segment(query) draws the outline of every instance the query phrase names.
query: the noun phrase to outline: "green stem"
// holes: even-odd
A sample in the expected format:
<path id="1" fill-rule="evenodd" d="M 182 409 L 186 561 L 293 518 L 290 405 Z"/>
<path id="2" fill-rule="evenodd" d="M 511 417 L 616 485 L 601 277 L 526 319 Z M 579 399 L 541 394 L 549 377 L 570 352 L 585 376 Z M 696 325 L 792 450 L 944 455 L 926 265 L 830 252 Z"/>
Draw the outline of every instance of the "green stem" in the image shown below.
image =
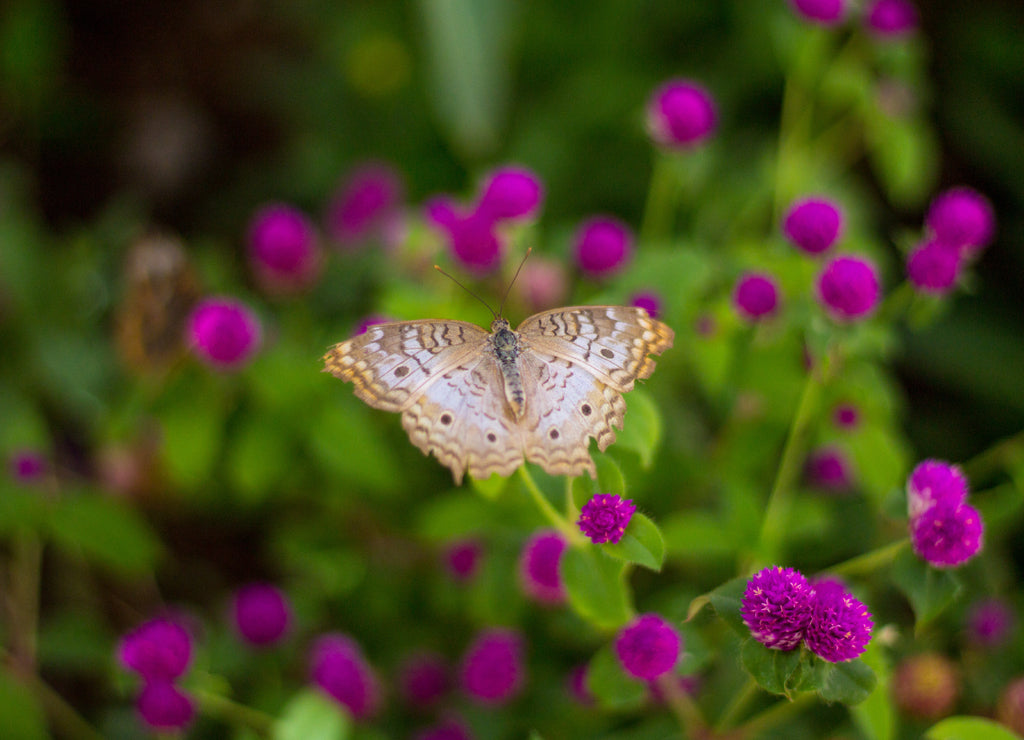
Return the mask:
<path id="1" fill-rule="evenodd" d="M 855 557 L 827 569 L 828 573 L 844 576 L 850 576 L 867 574 L 891 563 L 899 553 L 909 545 L 909 538 L 904 538 Z"/>
<path id="2" fill-rule="evenodd" d="M 734 696 L 732 700 L 722 713 L 715 727 L 716 733 L 720 734 L 724 733 L 736 725 L 739 717 L 743 714 L 752 699 L 759 694 L 759 686 L 751 676 L 740 691 Z"/>
<path id="3" fill-rule="evenodd" d="M 656 682 L 669 707 L 679 722 L 683 737 L 701 737 L 707 725 L 699 709 L 689 696 L 680 685 L 676 674 L 670 672 L 659 677 Z"/>
<path id="4" fill-rule="evenodd" d="M 528 492 L 543 516 L 572 543 L 578 543 L 582 541 L 581 536 L 567 519 L 563 517 L 557 512 L 537 485 L 526 466 L 522 464 L 519 468 L 519 474 Z"/>
<path id="5" fill-rule="evenodd" d="M 192 692 L 200 703 L 203 713 L 224 720 L 236 728 L 242 726 L 247 727 L 264 736 L 269 735 L 275 720 L 272 716 L 256 709 L 238 703 L 221 695 L 203 690 L 193 690 Z"/>
<path id="6" fill-rule="evenodd" d="M 663 153 L 658 152 L 654 161 L 650 183 L 642 221 L 639 240 L 641 244 L 667 239 L 670 235 L 672 225 L 673 207 L 677 188 L 669 157 Z"/>

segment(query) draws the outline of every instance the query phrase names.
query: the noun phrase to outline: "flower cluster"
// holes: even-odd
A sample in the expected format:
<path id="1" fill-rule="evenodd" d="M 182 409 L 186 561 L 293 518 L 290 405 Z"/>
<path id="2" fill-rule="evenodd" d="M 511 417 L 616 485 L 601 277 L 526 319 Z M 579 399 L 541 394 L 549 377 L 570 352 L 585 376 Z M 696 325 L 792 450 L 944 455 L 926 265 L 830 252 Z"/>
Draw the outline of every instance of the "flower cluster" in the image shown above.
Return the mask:
<path id="1" fill-rule="evenodd" d="M 907 492 L 909 527 L 913 546 L 916 553 L 934 567 L 947 568 L 960 566 L 977 554 L 982 547 L 984 526 L 979 512 L 965 501 L 969 491 L 967 479 L 956 466 L 937 460 L 925 460 L 913 470 L 907 481 Z"/>
<path id="2" fill-rule="evenodd" d="M 595 544 L 606 543 L 619 543 L 636 509 L 632 500 L 623 500 L 620 496 L 613 494 L 596 494 L 583 506 L 577 523 L 581 531 Z"/>
<path id="3" fill-rule="evenodd" d="M 862 13 L 862 21 L 868 32 L 878 40 L 895 39 L 904 37 L 912 33 L 917 28 L 918 18 L 916 7 L 908 0 L 873 0 L 865 4 Z M 824 27 L 836 26 L 845 20 L 849 3 L 845 0 L 790 0 L 790 4 L 794 11 L 807 22 Z"/>
<path id="4" fill-rule="evenodd" d="M 166 731 L 179 730 L 190 724 L 196 712 L 192 698 L 176 685 L 175 681 L 187 672 L 192 656 L 192 638 L 181 622 L 169 617 L 161 617 L 145 622 L 123 636 L 118 645 L 118 658 L 122 666 L 140 676 L 143 686 L 136 699 L 136 709 L 145 723 L 155 730 Z"/>
<path id="5" fill-rule="evenodd" d="M 858 657 L 865 649 L 870 640 L 873 620 L 865 605 L 858 600 L 839 582 L 831 579 L 812 584 L 796 569 L 773 566 L 759 571 L 749 580 L 742 600 L 741 615 L 754 638 L 769 648 L 786 651 L 795 649 L 803 642 L 812 653 L 829 662 L 845 662 Z"/>

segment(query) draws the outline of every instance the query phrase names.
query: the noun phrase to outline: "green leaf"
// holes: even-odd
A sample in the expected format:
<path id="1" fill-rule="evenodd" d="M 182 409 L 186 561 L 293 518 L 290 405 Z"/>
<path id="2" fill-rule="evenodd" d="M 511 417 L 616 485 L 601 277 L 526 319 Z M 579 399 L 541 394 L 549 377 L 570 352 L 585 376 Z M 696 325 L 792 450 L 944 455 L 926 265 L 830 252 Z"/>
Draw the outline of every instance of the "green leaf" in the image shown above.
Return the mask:
<path id="1" fill-rule="evenodd" d="M 774 694 L 783 695 L 792 698 L 796 691 L 797 686 L 803 679 L 802 650 L 798 649 L 787 651 L 773 650 L 766 647 L 756 640 L 751 638 L 744 642 L 741 653 L 742 664 L 762 689 Z"/>
<path id="2" fill-rule="evenodd" d="M 485 479 L 476 479 L 471 476 L 467 476 L 468 480 L 475 491 L 483 498 L 489 501 L 495 501 L 504 491 L 508 482 L 508 478 L 494 473 Z"/>
<path id="3" fill-rule="evenodd" d="M 635 710 L 643 706 L 648 696 L 648 689 L 645 684 L 628 675 L 622 667 L 611 645 L 606 645 L 593 656 L 586 670 L 585 684 L 601 707 L 608 710 L 625 711 Z"/>
<path id="4" fill-rule="evenodd" d="M 925 122 L 908 119 L 891 118 L 880 114 L 865 129 L 869 159 L 890 200 L 897 205 L 908 206 L 920 205 L 934 188 L 938 176 L 939 148 L 934 131 Z"/>
<path id="5" fill-rule="evenodd" d="M 867 666 L 875 672 L 878 682 L 877 689 L 863 702 L 852 708 L 852 715 L 861 731 L 869 740 L 892 740 L 896 731 L 896 713 L 890 696 L 890 668 L 886 654 L 886 650 L 879 640 L 871 640 L 861 658 Z"/>
<path id="6" fill-rule="evenodd" d="M 223 431 L 223 412 L 220 398 L 211 397 L 208 387 L 191 394 L 177 393 L 175 399 L 157 413 L 163 441 L 161 448 L 162 462 L 173 482 L 188 488 L 196 487 L 209 479 L 215 462 L 219 458 Z"/>
<path id="7" fill-rule="evenodd" d="M 602 555 L 593 545 L 572 546 L 564 552 L 560 565 L 560 571 L 572 606 L 582 617 L 600 627 L 617 628 L 626 623 L 631 615 L 628 590 L 624 578 L 625 563 Z"/>
<path id="8" fill-rule="evenodd" d="M 627 406 L 623 429 L 617 433 L 617 446 L 634 451 L 639 455 L 643 467 L 647 469 L 651 465 L 662 435 L 662 421 L 660 413 L 651 395 L 641 388 L 636 388 L 626 396 Z"/>
<path id="9" fill-rule="evenodd" d="M 816 671 L 820 685 L 819 694 L 825 701 L 842 703 L 851 706 L 864 701 L 875 689 L 877 682 L 874 672 L 860 659 L 835 664 L 821 661 Z"/>
<path id="10" fill-rule="evenodd" d="M 930 740 L 1020 740 L 1020 736 L 1016 734 L 1004 726 L 985 718 L 970 716 L 957 716 L 944 719 L 929 729 L 924 736 Z"/>
<path id="11" fill-rule="evenodd" d="M 418 510 L 417 530 L 422 537 L 435 542 L 446 542 L 451 540 L 479 534 L 491 517 L 493 507 L 481 498 L 461 489 L 458 489 L 425 502 Z"/>
<path id="12" fill-rule="evenodd" d="M 665 547 L 661 533 L 655 524 L 647 517 L 635 512 L 620 542 L 615 544 L 608 543 L 601 546 L 602 550 L 613 557 L 640 565 L 655 571 L 660 571 L 664 561 Z"/>
<path id="13" fill-rule="evenodd" d="M 709 599 L 717 614 L 739 635 L 744 638 L 749 637 L 750 631 L 744 622 L 740 613 L 743 595 L 746 589 L 747 579 L 743 577 L 737 577 L 723 584 L 708 594 Z"/>
<path id="14" fill-rule="evenodd" d="M 667 550 L 673 558 L 699 561 L 705 563 L 711 559 L 722 559 L 734 557 L 736 550 L 735 542 L 729 535 L 728 530 L 718 517 L 710 513 L 697 511 L 687 511 L 671 514 L 663 524 L 662 530 Z"/>
<path id="15" fill-rule="evenodd" d="M 380 492 L 393 492 L 400 487 L 401 465 L 370 414 L 379 412 L 368 410 L 354 397 L 340 397 L 336 404 L 325 404 L 319 417 L 313 419 L 309 428 L 312 451 L 336 481 L 345 483 L 346 487 L 359 486 Z"/>
<path id="16" fill-rule="evenodd" d="M 83 555 L 89 560 L 127 575 L 138 575 L 152 570 L 156 563 L 161 547 L 156 535 L 135 511 L 116 501 L 89 494 L 80 494 L 66 497 L 53 506 L 47 524 L 50 534 L 59 545 Z"/>
<path id="17" fill-rule="evenodd" d="M 271 736 L 272 740 L 344 740 L 349 737 L 351 724 L 347 714 L 341 705 L 313 689 L 306 689 L 296 694 L 284 708 L 273 726 Z"/>
<path id="18" fill-rule="evenodd" d="M 226 470 L 229 480 L 244 496 L 249 503 L 257 503 L 273 491 L 295 459 L 286 430 L 279 424 L 266 419 L 251 418 L 230 436 L 226 462 Z"/>
<path id="19" fill-rule="evenodd" d="M 915 629 L 919 631 L 942 612 L 956 598 L 962 587 L 951 571 L 932 568 L 910 550 L 903 550 L 893 564 L 892 579 L 909 600 L 914 611 L 916 620 Z"/>
<path id="20" fill-rule="evenodd" d="M 47 740 L 50 736 L 46 728 L 46 718 L 33 693 L 24 685 L 12 677 L 5 669 L 0 674 L 0 725 L 3 729 L 4 736 L 21 740 Z"/>
<path id="21" fill-rule="evenodd" d="M 593 479 L 588 475 L 582 475 L 572 479 L 572 500 L 578 510 L 596 494 L 613 494 L 625 497 L 625 481 L 620 466 L 609 456 L 597 453 L 593 457 L 597 471 L 597 478 Z"/>

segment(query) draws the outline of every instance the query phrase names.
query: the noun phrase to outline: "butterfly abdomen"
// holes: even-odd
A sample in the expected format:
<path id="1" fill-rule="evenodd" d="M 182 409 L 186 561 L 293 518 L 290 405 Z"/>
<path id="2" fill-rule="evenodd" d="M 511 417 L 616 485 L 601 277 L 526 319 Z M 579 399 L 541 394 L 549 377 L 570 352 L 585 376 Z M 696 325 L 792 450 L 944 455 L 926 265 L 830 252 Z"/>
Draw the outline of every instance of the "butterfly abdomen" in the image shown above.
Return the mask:
<path id="1" fill-rule="evenodd" d="M 498 319 L 491 328 L 495 330 L 490 339 L 491 349 L 500 369 L 504 387 L 505 397 L 515 419 L 520 419 L 523 415 L 525 396 L 518 360 L 521 353 L 521 347 L 517 334 L 508 328 L 508 323 Z"/>

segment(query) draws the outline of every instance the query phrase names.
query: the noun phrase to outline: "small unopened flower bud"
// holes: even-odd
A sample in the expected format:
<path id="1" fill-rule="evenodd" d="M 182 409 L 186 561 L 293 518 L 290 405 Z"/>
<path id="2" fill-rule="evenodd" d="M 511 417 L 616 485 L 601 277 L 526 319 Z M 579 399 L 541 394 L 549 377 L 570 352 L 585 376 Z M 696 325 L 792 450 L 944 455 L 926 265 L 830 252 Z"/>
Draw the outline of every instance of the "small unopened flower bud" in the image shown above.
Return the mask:
<path id="1" fill-rule="evenodd" d="M 575 237 L 575 251 L 577 262 L 582 271 L 592 277 L 605 277 L 619 270 L 629 258 L 633 247 L 633 236 L 627 226 L 616 219 L 605 217 L 594 217 L 583 223 Z"/>
<path id="2" fill-rule="evenodd" d="M 857 257 L 838 257 L 828 262 L 819 277 L 817 286 L 819 298 L 830 315 L 837 321 L 854 321 L 868 316 L 876 307 L 880 298 L 881 286 L 874 266 L 865 259 Z"/>
<path id="3" fill-rule="evenodd" d="M 956 667 L 949 659 L 939 653 L 924 653 L 904 659 L 896 668 L 892 682 L 894 697 L 897 707 L 906 714 L 922 720 L 935 720 L 951 713 L 955 705 L 959 692 L 959 679 Z"/>
<path id="4" fill-rule="evenodd" d="M 232 612 L 237 630 L 244 640 L 253 646 L 267 646 L 279 641 L 286 633 L 290 622 L 291 614 L 290 606 L 284 594 L 274 585 L 262 583 L 252 583 L 238 590 L 235 595 L 232 606 Z"/>
<path id="5" fill-rule="evenodd" d="M 908 279 L 919 292 L 943 296 L 954 288 L 961 269 L 961 258 L 957 248 L 937 240 L 933 240 L 918 247 L 908 255 L 906 266 Z"/>
<path id="6" fill-rule="evenodd" d="M 653 139 L 662 146 L 680 149 L 697 146 L 713 134 L 717 121 L 717 114 L 713 98 L 702 86 L 691 81 L 679 79 L 669 81 L 654 91 L 647 108 L 647 125 Z"/>
<path id="7" fill-rule="evenodd" d="M 962 254 L 970 255 L 986 246 L 992 239 L 995 229 L 995 218 L 991 204 L 985 196 L 970 188 L 958 187 L 941 193 L 931 203 L 925 221 L 926 225 L 937 240 L 960 250 Z"/>
<path id="8" fill-rule="evenodd" d="M 791 205 L 784 218 L 783 231 L 790 242 L 803 251 L 812 255 L 820 254 L 828 250 L 841 236 L 843 225 L 843 216 L 840 207 L 832 201 L 821 197 L 809 197 L 797 201 Z"/>
<path id="9" fill-rule="evenodd" d="M 775 280 L 768 274 L 749 274 L 744 276 L 737 282 L 733 295 L 733 303 L 740 315 L 753 323 L 767 318 L 775 314 L 778 308 L 779 300 L 779 292 Z"/>

